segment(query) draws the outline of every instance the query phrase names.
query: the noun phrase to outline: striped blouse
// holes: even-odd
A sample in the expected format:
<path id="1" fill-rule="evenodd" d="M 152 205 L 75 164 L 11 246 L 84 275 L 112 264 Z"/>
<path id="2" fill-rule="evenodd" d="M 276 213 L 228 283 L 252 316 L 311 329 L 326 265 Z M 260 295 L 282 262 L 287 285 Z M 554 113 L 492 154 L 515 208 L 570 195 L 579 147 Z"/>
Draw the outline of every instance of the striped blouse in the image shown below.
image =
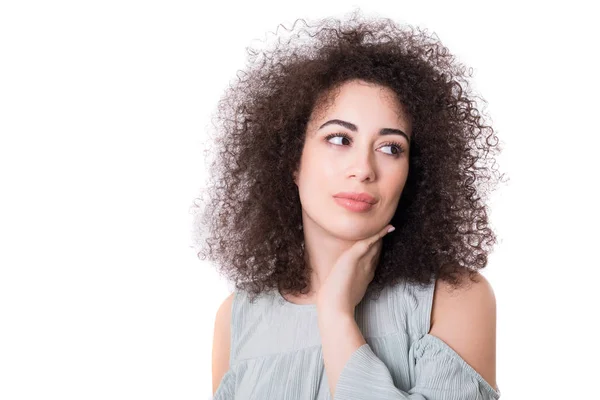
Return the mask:
<path id="1" fill-rule="evenodd" d="M 438 337 L 428 334 L 435 282 L 424 287 L 404 282 L 385 288 L 377 299 L 363 299 L 355 309 L 355 319 L 367 343 L 356 350 L 345 365 L 339 376 L 333 400 L 400 400 L 404 399 L 433 400 L 499 399 L 501 390 L 492 388 L 459 354 Z M 298 400 L 303 399 L 332 400 L 325 370 L 315 304 L 293 304 L 283 298 L 277 290 L 262 294 L 251 304 L 244 291 L 235 291 L 232 307 L 230 356 L 229 367 L 212 398 L 216 400 L 246 400 L 255 399 Z"/>

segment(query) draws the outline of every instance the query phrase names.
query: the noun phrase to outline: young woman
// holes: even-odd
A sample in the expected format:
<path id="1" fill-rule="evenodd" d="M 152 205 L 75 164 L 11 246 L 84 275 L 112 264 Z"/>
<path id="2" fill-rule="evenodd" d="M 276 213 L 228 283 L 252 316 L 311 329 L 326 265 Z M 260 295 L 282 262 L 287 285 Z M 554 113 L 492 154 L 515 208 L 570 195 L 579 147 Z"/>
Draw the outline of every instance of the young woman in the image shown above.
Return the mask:
<path id="1" fill-rule="evenodd" d="M 437 41 L 418 30 L 398 26 L 389 20 L 366 20 L 356 14 L 344 22 L 327 19 L 297 33 L 295 41 L 279 42 L 274 49 L 252 54 L 250 66 L 221 101 L 219 109 L 220 133 L 211 170 L 212 185 L 204 197 L 202 257 L 213 262 L 237 287 L 216 312 L 213 351 L 213 399 L 229 399 L 499 399 L 495 370 L 496 308 L 492 285 L 477 271 L 485 267 L 496 236 L 489 226 L 484 197 L 500 177 L 492 167 L 499 147 L 493 129 L 485 124 L 468 89 L 466 69 Z"/>

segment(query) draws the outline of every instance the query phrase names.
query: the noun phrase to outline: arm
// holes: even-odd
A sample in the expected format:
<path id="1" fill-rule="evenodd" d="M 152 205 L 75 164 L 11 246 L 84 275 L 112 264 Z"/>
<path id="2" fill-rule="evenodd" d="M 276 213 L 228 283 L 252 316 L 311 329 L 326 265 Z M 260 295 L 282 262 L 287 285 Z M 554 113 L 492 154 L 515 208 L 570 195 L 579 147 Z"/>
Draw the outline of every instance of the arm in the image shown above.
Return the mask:
<path id="1" fill-rule="evenodd" d="M 368 346 L 355 320 L 353 315 L 323 312 L 318 311 L 318 323 L 321 336 L 324 362 L 326 372 L 332 397 L 335 399 L 335 390 L 338 379 L 348 361 L 357 350 L 363 346 Z"/>
<path id="2" fill-rule="evenodd" d="M 333 400 L 350 400 L 383 399 L 394 400 L 415 399 L 426 400 L 451 399 L 455 400 L 475 398 L 484 399 L 499 399 L 499 395 L 488 382 L 495 383 L 495 301 L 491 287 L 483 278 L 480 283 L 454 297 L 449 297 L 444 290 L 438 292 L 438 318 L 430 332 L 414 343 L 410 350 L 415 361 L 415 386 L 406 392 L 394 387 L 392 376 L 384 363 L 378 358 L 364 339 L 352 315 L 341 315 L 319 310 L 319 328 L 321 333 L 326 371 Z M 485 374 L 486 380 L 480 375 Z"/>

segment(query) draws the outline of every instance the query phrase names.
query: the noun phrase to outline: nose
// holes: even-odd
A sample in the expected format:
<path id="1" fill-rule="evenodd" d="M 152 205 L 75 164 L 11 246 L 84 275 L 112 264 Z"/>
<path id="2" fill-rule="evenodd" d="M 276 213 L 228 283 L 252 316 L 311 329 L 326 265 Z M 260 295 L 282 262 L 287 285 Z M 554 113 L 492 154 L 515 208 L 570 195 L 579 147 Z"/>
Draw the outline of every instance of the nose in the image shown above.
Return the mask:
<path id="1" fill-rule="evenodd" d="M 375 174 L 374 157 L 373 153 L 369 151 L 363 152 L 357 150 L 355 156 L 352 161 L 351 165 L 349 169 L 349 176 L 353 176 L 360 181 L 368 180 L 373 181 L 375 178 Z"/>

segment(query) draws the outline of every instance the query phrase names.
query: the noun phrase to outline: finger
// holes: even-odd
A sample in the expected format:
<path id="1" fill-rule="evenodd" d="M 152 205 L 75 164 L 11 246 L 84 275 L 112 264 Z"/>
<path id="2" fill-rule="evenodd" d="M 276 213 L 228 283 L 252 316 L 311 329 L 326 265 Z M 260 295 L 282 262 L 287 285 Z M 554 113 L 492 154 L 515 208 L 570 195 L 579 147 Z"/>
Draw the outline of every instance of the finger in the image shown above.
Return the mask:
<path id="1" fill-rule="evenodd" d="M 374 235 L 370 237 L 358 242 L 355 244 L 356 248 L 360 255 L 363 255 L 368 252 L 369 249 L 386 235 L 393 226 L 388 224 L 386 227 Z"/>
<path id="2" fill-rule="evenodd" d="M 385 235 L 389 233 L 391 228 L 395 229 L 393 226 L 388 224 L 379 232 L 368 239 L 369 247 L 376 243 L 385 236 Z"/>
<path id="3" fill-rule="evenodd" d="M 395 227 L 393 225 L 389 224 L 379 233 L 381 233 L 381 237 L 383 237 L 387 234 L 390 233 L 395 230 Z"/>

